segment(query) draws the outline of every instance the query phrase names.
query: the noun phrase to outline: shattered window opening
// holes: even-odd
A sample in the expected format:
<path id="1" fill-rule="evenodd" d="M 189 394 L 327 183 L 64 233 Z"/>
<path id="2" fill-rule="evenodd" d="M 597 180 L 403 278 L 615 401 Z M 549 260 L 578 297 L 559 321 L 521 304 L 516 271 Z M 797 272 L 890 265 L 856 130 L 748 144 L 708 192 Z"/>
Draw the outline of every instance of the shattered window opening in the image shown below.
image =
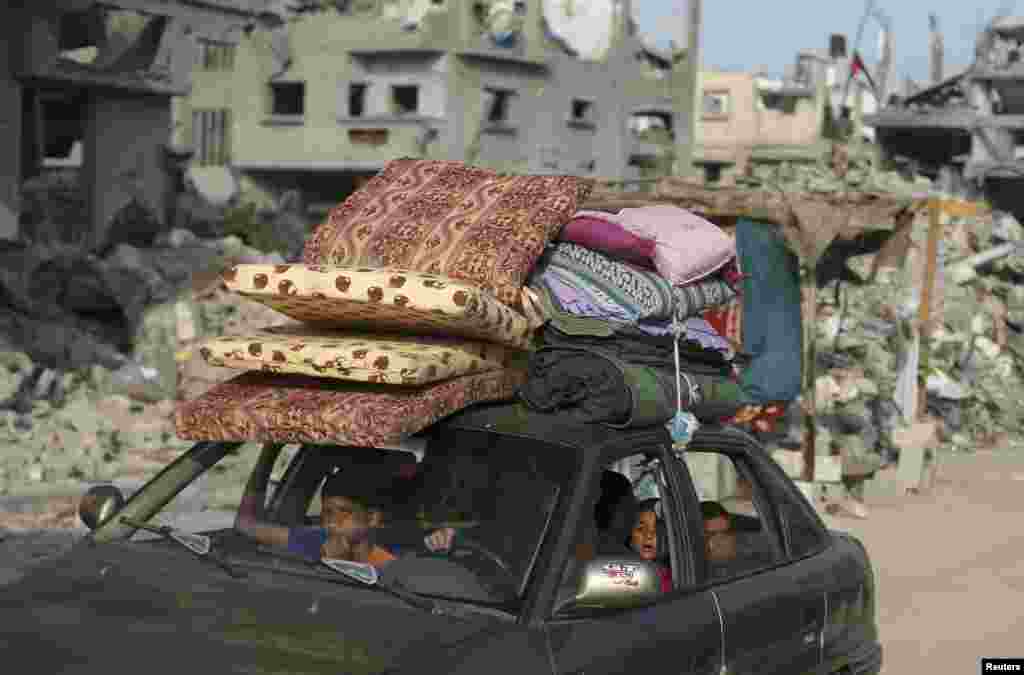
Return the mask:
<path id="1" fill-rule="evenodd" d="M 594 117 L 594 102 L 591 100 L 575 98 L 571 100 L 570 116 L 567 122 L 569 126 L 579 129 L 593 130 L 596 129 L 596 123 Z"/>
<path id="2" fill-rule="evenodd" d="M 401 115 L 414 114 L 418 112 L 419 106 L 419 85 L 393 85 L 391 99 L 393 115 Z"/>
<path id="3" fill-rule="evenodd" d="M 721 164 L 708 164 L 704 166 L 704 174 L 706 183 L 715 184 L 720 183 L 722 176 L 722 170 L 723 168 Z"/>
<path id="4" fill-rule="evenodd" d="M 797 105 L 797 98 L 793 96 L 786 96 L 782 94 L 767 92 L 761 93 L 761 99 L 764 109 L 771 110 L 787 114 L 795 114 Z"/>
<path id="5" fill-rule="evenodd" d="M 364 145 L 379 146 L 387 144 L 389 133 L 387 129 L 350 129 L 348 133 L 349 140 L 352 144 L 359 145 Z"/>
<path id="6" fill-rule="evenodd" d="M 572 104 L 572 119 L 575 121 L 590 121 L 593 106 L 593 102 L 582 99 L 573 99 Z"/>
<path id="7" fill-rule="evenodd" d="M 196 159 L 200 166 L 223 166 L 229 163 L 229 155 L 230 111 L 226 109 L 217 110 L 194 110 L 192 117 L 192 143 Z"/>
<path id="8" fill-rule="evenodd" d="M 509 122 L 510 101 L 515 92 L 505 89 L 489 88 L 485 88 L 485 94 L 487 97 L 487 122 L 494 124 L 500 124 Z"/>
<path id="9" fill-rule="evenodd" d="M 288 82 L 286 83 L 275 83 L 271 84 L 272 94 L 272 115 L 286 115 L 299 116 L 304 115 L 305 84 L 301 82 Z"/>
<path id="10" fill-rule="evenodd" d="M 702 114 L 704 117 L 723 118 L 730 116 L 730 95 L 728 91 L 721 90 L 717 91 L 704 91 L 702 98 Z"/>
<path id="11" fill-rule="evenodd" d="M 362 117 L 365 113 L 366 96 L 368 88 L 368 84 L 364 83 L 353 83 L 349 85 L 349 117 Z"/>
<path id="12" fill-rule="evenodd" d="M 639 140 L 651 142 L 668 142 L 674 139 L 673 119 L 671 113 L 652 111 L 634 112 L 629 119 L 629 130 Z"/>
<path id="13" fill-rule="evenodd" d="M 58 27 L 58 48 L 61 53 L 61 57 L 84 64 L 90 64 L 94 63 L 99 54 L 100 49 L 105 46 L 105 13 L 97 6 L 84 11 L 70 12 L 65 13 L 60 16 Z"/>
<path id="14" fill-rule="evenodd" d="M 199 41 L 201 53 L 201 59 L 202 69 L 206 71 L 228 71 L 233 70 L 235 59 L 235 44 L 217 42 L 212 40 L 200 39 Z"/>

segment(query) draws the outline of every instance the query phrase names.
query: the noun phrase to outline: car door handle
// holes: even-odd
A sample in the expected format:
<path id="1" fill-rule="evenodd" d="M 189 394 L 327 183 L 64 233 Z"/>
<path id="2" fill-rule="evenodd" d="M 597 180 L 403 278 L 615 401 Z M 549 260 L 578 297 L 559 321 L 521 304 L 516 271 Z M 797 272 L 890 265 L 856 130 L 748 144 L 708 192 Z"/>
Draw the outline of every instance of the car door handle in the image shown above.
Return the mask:
<path id="1" fill-rule="evenodd" d="M 818 635 L 817 632 L 813 632 L 807 633 L 803 636 L 803 643 L 806 645 L 810 645 L 814 644 L 817 640 Z"/>

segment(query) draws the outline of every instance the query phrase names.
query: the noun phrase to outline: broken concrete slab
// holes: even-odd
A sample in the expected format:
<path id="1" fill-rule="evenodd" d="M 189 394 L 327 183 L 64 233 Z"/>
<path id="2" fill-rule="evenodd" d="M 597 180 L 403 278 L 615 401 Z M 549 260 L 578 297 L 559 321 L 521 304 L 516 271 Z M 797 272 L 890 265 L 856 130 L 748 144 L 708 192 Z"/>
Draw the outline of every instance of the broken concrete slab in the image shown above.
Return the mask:
<path id="1" fill-rule="evenodd" d="M 937 426 L 934 420 L 915 423 L 905 428 L 898 429 L 893 432 L 893 441 L 900 450 L 900 457 L 898 465 L 898 479 L 906 490 L 918 490 L 924 488 L 926 463 L 930 453 L 938 444 Z"/>

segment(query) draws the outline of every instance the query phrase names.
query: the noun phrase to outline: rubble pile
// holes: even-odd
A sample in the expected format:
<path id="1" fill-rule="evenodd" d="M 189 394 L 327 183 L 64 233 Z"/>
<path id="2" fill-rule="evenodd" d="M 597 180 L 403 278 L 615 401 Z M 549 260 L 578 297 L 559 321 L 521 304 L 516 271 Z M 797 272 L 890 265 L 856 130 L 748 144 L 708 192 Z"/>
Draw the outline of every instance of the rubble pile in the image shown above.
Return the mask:
<path id="1" fill-rule="evenodd" d="M 249 321 L 250 309 L 215 288 L 220 269 L 233 262 L 284 262 L 281 254 L 266 254 L 245 246 L 237 236 L 203 240 L 188 231 L 176 229 L 162 235 L 148 249 L 120 243 L 100 257 L 60 244 L 20 244 L 0 255 L 0 298 L 5 316 L 18 316 L 19 325 L 40 326 L 32 335 L 53 345 L 30 343 L 16 339 L 23 336 L 0 325 L 0 337 L 5 343 L 0 354 L 0 400 L 8 400 L 38 365 L 57 375 L 47 394 L 28 398 L 29 410 L 0 410 L 0 495 L 53 490 L 85 480 L 145 480 L 192 444 L 177 440 L 172 420 L 176 399 L 212 379 L 189 362 L 179 363 L 181 338 L 194 340 Z M 67 351 L 71 331 L 64 328 L 75 321 L 85 327 L 74 352 Z M 229 468 L 212 479 L 232 486 L 240 481 Z M 253 321 L 265 323 L 263 315 Z"/>
<path id="2" fill-rule="evenodd" d="M 946 218 L 940 243 L 931 314 L 933 327 L 930 338 L 915 350 L 915 334 L 925 270 L 928 218 L 924 210 L 917 215 L 907 236 L 878 251 L 844 259 L 846 273 L 819 286 L 816 361 L 817 453 L 841 458 L 842 474 L 868 475 L 899 458 L 899 437 L 908 431 L 912 419 L 902 411 L 912 399 L 926 410 L 924 419 L 935 423 L 939 450 L 962 452 L 984 447 L 1015 447 L 1024 445 L 1024 326 L 1024 270 L 1024 229 L 1010 214 L 998 213 L 982 218 Z M 850 183 L 818 167 L 784 166 L 762 170 L 762 176 L 781 185 L 826 190 Z M 775 429 L 752 429 L 773 450 L 796 450 L 801 447 L 803 406 L 793 405 Z M 862 168 L 854 180 L 861 189 L 884 189 L 910 195 L 934 194 L 925 180 L 903 181 L 898 174 L 878 174 Z M 971 263 L 992 248 L 1004 256 L 976 266 Z M 794 465 L 789 472 L 799 476 L 803 467 Z M 919 388 L 917 399 L 906 398 Z M 796 458 L 798 453 L 777 453 Z"/>
<path id="3" fill-rule="evenodd" d="M 781 162 L 777 164 L 751 164 L 748 175 L 741 178 L 740 182 L 753 186 L 783 189 L 788 192 L 814 192 L 827 193 L 845 190 L 875 193 L 888 193 L 909 197 L 928 193 L 932 186 L 931 181 L 922 175 L 909 180 L 898 171 L 878 169 L 867 157 L 851 157 L 844 153 L 841 157 L 829 156 L 816 163 L 796 162 Z"/>

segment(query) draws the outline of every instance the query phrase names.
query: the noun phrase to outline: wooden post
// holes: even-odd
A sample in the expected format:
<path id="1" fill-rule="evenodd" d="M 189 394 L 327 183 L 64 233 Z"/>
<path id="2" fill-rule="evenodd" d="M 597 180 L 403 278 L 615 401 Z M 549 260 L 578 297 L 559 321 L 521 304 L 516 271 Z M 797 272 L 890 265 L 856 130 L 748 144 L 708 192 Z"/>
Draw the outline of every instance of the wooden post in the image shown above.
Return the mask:
<path id="1" fill-rule="evenodd" d="M 930 330 L 932 299 L 936 274 L 937 259 L 939 242 L 941 234 L 941 203 L 936 200 L 931 200 L 928 205 L 929 217 L 929 226 L 927 240 L 924 283 L 921 293 L 921 302 L 919 308 L 919 320 L 922 336 L 927 338 L 930 334 Z"/>
<path id="2" fill-rule="evenodd" d="M 817 290 L 815 268 L 808 266 L 801 266 L 801 299 L 803 307 L 801 319 L 802 327 L 802 396 L 804 431 L 803 457 L 804 461 L 804 479 L 809 482 L 814 481 L 816 453 L 816 334 Z"/>
<path id="3" fill-rule="evenodd" d="M 926 362 L 930 353 L 931 316 L 939 243 L 942 227 L 942 203 L 938 200 L 930 200 L 928 204 L 929 225 L 927 238 L 924 281 L 921 291 L 918 320 L 919 327 L 921 360 Z M 926 391 L 923 386 L 919 393 L 920 400 L 917 411 L 918 418 L 923 419 L 926 415 Z"/>

